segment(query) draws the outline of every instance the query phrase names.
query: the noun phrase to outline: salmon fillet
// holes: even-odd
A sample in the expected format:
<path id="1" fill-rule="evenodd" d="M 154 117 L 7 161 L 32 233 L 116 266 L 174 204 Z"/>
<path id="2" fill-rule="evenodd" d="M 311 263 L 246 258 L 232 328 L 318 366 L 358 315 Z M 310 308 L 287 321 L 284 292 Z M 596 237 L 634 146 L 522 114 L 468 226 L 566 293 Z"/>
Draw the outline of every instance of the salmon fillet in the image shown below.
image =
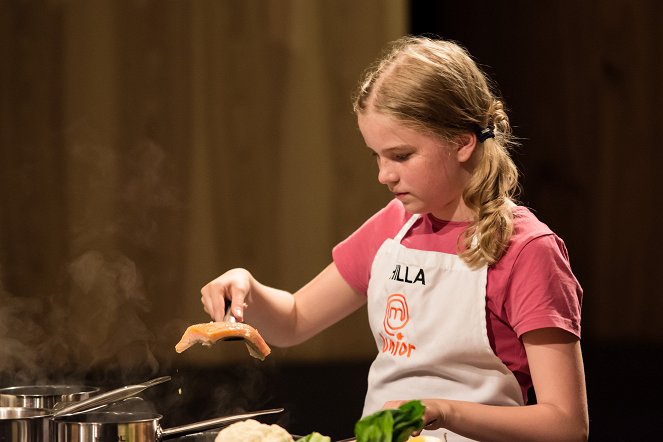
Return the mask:
<path id="1" fill-rule="evenodd" d="M 189 326 L 184 333 L 182 337 L 175 347 L 176 350 L 179 354 L 197 343 L 204 345 L 209 346 L 220 340 L 238 338 L 243 339 L 251 356 L 263 361 L 272 351 L 257 330 L 248 324 L 236 322 L 223 322 L 212 322 L 196 324 Z"/>

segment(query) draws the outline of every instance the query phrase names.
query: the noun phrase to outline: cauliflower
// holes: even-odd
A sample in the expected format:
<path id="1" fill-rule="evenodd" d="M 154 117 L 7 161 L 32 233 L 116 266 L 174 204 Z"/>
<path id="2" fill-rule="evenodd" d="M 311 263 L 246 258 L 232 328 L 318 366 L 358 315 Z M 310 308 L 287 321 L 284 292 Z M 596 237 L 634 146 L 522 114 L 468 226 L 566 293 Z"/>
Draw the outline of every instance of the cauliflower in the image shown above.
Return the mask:
<path id="1" fill-rule="evenodd" d="M 275 424 L 270 425 L 261 423 L 252 419 L 236 422 L 221 430 L 215 438 L 215 442 L 294 442 L 292 436 L 283 428 Z"/>

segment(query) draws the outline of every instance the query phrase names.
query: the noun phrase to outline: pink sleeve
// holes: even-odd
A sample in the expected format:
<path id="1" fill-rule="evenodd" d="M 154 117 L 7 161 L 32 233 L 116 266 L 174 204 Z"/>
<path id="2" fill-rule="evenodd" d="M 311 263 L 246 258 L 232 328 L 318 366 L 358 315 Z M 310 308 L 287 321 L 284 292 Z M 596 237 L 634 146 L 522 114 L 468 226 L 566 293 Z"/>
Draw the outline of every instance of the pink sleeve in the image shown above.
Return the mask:
<path id="1" fill-rule="evenodd" d="M 580 337 L 580 317 L 583 291 L 571 270 L 566 248 L 562 240 L 552 233 L 532 239 L 521 250 L 515 262 L 506 296 L 505 308 L 509 321 L 519 337 L 531 330 L 550 327 L 560 328 Z"/>
<path id="2" fill-rule="evenodd" d="M 393 200 L 388 205 L 370 218 L 357 230 L 344 240 L 333 248 L 332 252 L 333 260 L 342 276 L 351 287 L 360 293 L 366 294 L 370 277 L 371 267 L 378 249 L 386 239 L 395 235 L 403 222 L 404 214 L 402 206 L 398 200 Z"/>

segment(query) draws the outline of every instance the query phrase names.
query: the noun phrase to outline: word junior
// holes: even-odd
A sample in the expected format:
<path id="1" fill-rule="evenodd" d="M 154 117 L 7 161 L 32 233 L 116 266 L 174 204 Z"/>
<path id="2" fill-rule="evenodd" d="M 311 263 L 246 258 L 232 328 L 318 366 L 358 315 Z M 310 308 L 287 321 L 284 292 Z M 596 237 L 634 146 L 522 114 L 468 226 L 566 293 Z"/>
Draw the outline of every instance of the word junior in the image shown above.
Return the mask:
<path id="1" fill-rule="evenodd" d="M 416 345 L 406 342 L 402 340 L 403 336 L 400 332 L 396 336 L 397 340 L 387 337 L 381 333 L 379 334 L 382 339 L 382 353 L 388 352 L 395 356 L 404 356 L 409 358 L 414 350 L 416 350 Z"/>

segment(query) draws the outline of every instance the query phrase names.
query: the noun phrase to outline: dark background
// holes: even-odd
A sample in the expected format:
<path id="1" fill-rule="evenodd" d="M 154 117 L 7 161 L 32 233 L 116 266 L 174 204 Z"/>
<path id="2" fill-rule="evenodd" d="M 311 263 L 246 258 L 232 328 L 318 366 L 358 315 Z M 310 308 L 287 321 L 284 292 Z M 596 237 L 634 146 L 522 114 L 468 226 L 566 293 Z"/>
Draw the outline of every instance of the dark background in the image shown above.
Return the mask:
<path id="1" fill-rule="evenodd" d="M 594 441 L 621 441 L 660 440 L 657 422 L 663 414 L 660 398 L 663 390 L 657 380 L 663 346 L 660 339 L 661 324 L 652 315 L 637 325 L 631 323 L 634 311 L 661 308 L 661 291 L 653 265 L 660 243 L 653 230 L 661 219 L 656 174 L 647 162 L 660 160 L 660 139 L 653 128 L 662 123 L 660 82 L 663 41 L 660 25 L 663 9 L 659 3 L 643 1 L 627 2 L 547 2 L 545 6 L 537 2 L 413 2 L 412 7 L 412 33 L 431 33 L 462 42 L 499 85 L 522 145 L 517 156 L 523 175 L 523 203 L 534 208 L 537 214 L 566 240 L 575 271 L 584 288 L 583 342 L 590 415 L 590 439 Z M 642 239 L 646 246 L 630 248 L 640 235 L 652 234 L 652 241 Z"/>

